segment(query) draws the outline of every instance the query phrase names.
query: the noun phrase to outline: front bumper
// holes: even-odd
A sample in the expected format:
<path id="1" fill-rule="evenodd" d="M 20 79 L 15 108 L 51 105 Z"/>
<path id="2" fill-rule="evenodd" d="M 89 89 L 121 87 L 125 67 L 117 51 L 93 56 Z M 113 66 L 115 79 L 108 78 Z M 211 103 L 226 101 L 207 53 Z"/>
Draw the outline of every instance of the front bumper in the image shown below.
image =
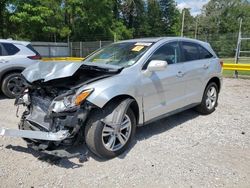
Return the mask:
<path id="1" fill-rule="evenodd" d="M 19 130 L 11 129 L 1 128 L 0 126 L 0 136 L 3 136 L 18 137 L 32 139 L 44 140 L 51 141 L 61 141 L 65 139 L 69 136 L 69 132 L 66 130 L 61 130 L 57 132 L 54 133 L 50 132 L 37 131 L 27 130 Z"/>
<path id="2" fill-rule="evenodd" d="M 16 100 L 15 105 L 22 105 L 26 106 L 26 110 L 23 112 L 19 126 L 19 130 L 2 128 L 0 126 L 0 136 L 21 137 L 39 143 L 45 143 L 41 141 L 50 141 L 59 142 L 55 145 L 62 144 L 69 144 L 75 140 L 80 133 L 81 127 L 84 123 L 92 107 L 93 106 L 86 102 L 80 106 L 71 111 L 68 111 L 57 113 L 52 112 L 49 108 L 51 104 L 52 99 L 46 96 L 42 97 L 39 95 L 29 95 L 26 93 L 21 97 Z"/>

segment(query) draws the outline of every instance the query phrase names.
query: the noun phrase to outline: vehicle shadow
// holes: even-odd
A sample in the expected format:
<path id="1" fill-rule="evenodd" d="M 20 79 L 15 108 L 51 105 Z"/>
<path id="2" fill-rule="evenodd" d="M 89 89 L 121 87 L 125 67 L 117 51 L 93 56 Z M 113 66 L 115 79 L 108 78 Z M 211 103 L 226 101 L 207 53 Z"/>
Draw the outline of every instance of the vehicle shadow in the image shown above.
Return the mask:
<path id="1" fill-rule="evenodd" d="M 154 122 L 141 127 L 138 127 L 137 130 L 135 137 L 129 149 L 125 151 L 122 155 L 118 156 L 120 158 L 125 158 L 126 156 L 130 151 L 136 144 L 138 141 L 142 141 L 156 135 L 160 134 L 173 128 L 177 126 L 182 126 L 182 124 L 199 116 L 200 114 L 192 109 L 190 109 L 180 113 L 164 118 Z"/>
<path id="2" fill-rule="evenodd" d="M 0 100 L 9 99 L 5 96 L 3 96 L 5 95 L 0 92 Z"/>
<path id="3" fill-rule="evenodd" d="M 89 158 L 93 158 L 95 160 L 99 162 L 103 162 L 108 161 L 98 157 L 88 150 L 86 144 L 79 145 L 67 148 L 56 153 L 50 154 L 35 150 L 35 149 L 28 147 L 17 146 L 9 145 L 6 146 L 6 149 L 10 149 L 18 152 L 22 152 L 33 155 L 35 157 L 39 160 L 63 168 L 69 169 L 82 167 L 84 165 L 80 163 L 88 161 Z M 136 145 L 137 141 L 142 141 L 156 135 L 160 134 L 173 128 L 177 126 L 181 126 L 185 122 L 195 118 L 200 115 L 192 109 L 162 119 L 138 128 L 135 137 L 130 146 L 125 152 L 117 158 L 124 159 L 131 149 Z M 69 159 L 78 157 L 79 163 L 75 163 L 69 160 Z"/>
<path id="4" fill-rule="evenodd" d="M 8 145 L 4 148 L 9 149 L 19 152 L 30 154 L 32 155 L 39 160 L 43 162 L 45 162 L 49 164 L 68 169 L 73 169 L 78 168 L 84 166 L 81 164 L 75 163 L 69 160 L 69 159 L 77 157 L 81 157 L 79 152 L 85 153 L 81 150 L 86 150 L 87 149 L 74 147 L 75 148 L 71 149 L 75 151 L 67 151 L 73 156 L 59 156 L 42 152 L 29 147 L 28 147 Z M 87 156 L 83 156 L 86 157 L 87 159 Z M 83 160 L 82 162 L 84 162 Z"/>

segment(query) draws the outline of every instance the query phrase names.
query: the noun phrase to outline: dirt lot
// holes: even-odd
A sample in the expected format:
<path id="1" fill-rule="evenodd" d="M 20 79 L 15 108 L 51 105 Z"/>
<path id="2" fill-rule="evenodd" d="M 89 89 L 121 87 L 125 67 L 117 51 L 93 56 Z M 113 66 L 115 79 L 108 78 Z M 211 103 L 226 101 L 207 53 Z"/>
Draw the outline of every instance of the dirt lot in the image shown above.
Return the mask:
<path id="1" fill-rule="evenodd" d="M 219 100 L 219 105 L 217 109 L 213 114 L 206 116 L 201 116 L 192 110 L 189 110 L 138 129 L 137 130 L 136 139 L 131 147 L 130 151 L 119 157 L 108 161 L 103 161 L 96 158 L 90 154 L 90 160 L 81 164 L 77 158 L 67 159 L 52 159 L 39 153 L 27 148 L 25 142 L 20 139 L 14 138 L 0 138 L 0 187 L 106 187 L 110 186 L 115 187 L 148 187 L 152 186 L 161 187 L 207 187 L 250 187 L 250 80 L 244 80 L 224 79 L 224 85 Z M 13 100 L 6 99 L 2 97 L 0 101 L 0 126 L 12 128 L 16 128 L 18 120 L 15 116 L 16 109 L 13 105 Z M 85 152 L 84 147 L 78 151 Z"/>

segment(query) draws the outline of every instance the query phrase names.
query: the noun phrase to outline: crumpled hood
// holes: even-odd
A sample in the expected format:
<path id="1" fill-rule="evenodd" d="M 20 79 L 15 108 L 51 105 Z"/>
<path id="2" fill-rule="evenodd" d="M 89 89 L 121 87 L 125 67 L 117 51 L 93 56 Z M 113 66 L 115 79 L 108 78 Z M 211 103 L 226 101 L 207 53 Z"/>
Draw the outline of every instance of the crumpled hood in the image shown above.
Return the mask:
<path id="1" fill-rule="evenodd" d="M 60 78 L 64 78 L 68 77 L 73 76 L 76 71 L 82 66 L 89 67 L 89 68 L 94 67 L 101 69 L 109 69 L 110 71 L 111 72 L 116 73 L 123 69 L 124 68 L 116 65 L 103 64 L 101 63 L 96 64 L 85 62 L 70 62 L 54 61 L 52 62 L 39 62 L 26 68 L 22 73 L 22 74 L 29 83 L 31 83 L 38 80 L 42 80 L 44 82 Z"/>
<path id="2" fill-rule="evenodd" d="M 55 79 L 72 76 L 79 68 L 82 64 L 82 62 L 39 62 L 26 68 L 22 73 L 26 80 L 31 83 L 35 81 L 43 79 L 42 80 L 45 82 L 50 80 Z"/>

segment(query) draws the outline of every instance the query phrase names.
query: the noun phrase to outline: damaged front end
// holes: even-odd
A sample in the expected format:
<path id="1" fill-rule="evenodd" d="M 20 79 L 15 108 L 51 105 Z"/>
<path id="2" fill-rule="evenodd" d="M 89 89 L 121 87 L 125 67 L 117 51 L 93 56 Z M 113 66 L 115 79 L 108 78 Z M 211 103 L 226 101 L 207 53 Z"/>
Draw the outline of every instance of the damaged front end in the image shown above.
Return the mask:
<path id="1" fill-rule="evenodd" d="M 27 87 L 23 94 L 16 99 L 15 105 L 25 105 L 25 110 L 22 115 L 19 125 L 19 130 L 15 130 L 0 128 L 0 135 L 7 136 L 22 137 L 28 142 L 37 145 L 39 149 L 43 150 L 51 148 L 61 145 L 71 145 L 83 141 L 84 136 L 83 133 L 85 123 L 88 116 L 92 109 L 97 107 L 86 100 L 86 98 L 95 90 L 92 88 L 84 89 L 86 85 L 92 82 L 112 76 L 120 72 L 118 69 L 110 71 L 107 69 L 93 67 L 85 65 L 76 70 L 71 76 L 65 77 L 62 76 L 55 79 L 51 79 L 45 82 L 44 79 L 31 80 L 34 82 L 29 83 L 30 80 L 25 77 L 27 81 Z"/>
<path id="2" fill-rule="evenodd" d="M 60 95 L 61 91 L 56 92 L 56 90 L 53 91 L 48 88 L 31 88 L 22 95 L 16 102 L 17 105 L 25 105 L 26 109 L 23 114 L 20 121 L 19 126 L 19 130 L 29 130 L 29 132 L 22 132 L 26 134 L 20 134 L 20 136 L 36 143 L 40 143 L 49 145 L 48 141 L 53 141 L 53 145 L 65 144 L 70 145 L 74 143 L 79 135 L 80 130 L 86 119 L 93 105 L 92 105 L 86 101 L 84 103 L 83 101 L 93 90 L 89 90 L 83 91 L 78 95 L 71 90 Z M 54 99 L 54 95 L 58 95 Z"/>

